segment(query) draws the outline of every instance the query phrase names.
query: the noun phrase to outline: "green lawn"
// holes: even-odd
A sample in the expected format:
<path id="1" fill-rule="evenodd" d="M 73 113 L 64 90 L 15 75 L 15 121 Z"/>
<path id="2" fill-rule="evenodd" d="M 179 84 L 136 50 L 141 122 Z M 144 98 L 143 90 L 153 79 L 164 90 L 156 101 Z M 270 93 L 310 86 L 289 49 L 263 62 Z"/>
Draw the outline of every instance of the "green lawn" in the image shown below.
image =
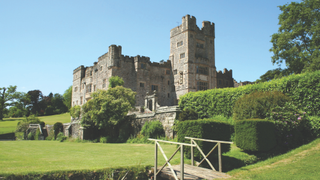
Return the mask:
<path id="1" fill-rule="evenodd" d="M 21 117 L 19 118 L 4 118 L 4 120 L 2 121 L 0 121 L 0 134 L 4 134 L 14 132 L 16 129 L 17 123 L 25 118 Z M 66 123 L 70 122 L 70 118 L 71 118 L 69 113 L 66 113 L 62 114 L 47 116 L 40 116 L 39 119 L 47 124 L 52 125 L 56 122 L 59 122 Z"/>
<path id="2" fill-rule="evenodd" d="M 99 169 L 109 167 L 129 166 L 138 165 L 154 165 L 154 144 L 113 144 L 91 143 L 60 142 L 56 141 L 0 141 L 0 174 L 7 173 L 21 173 L 60 170 Z M 161 145 L 167 156 L 169 158 L 176 148 L 176 145 L 169 145 Z M 179 164 L 181 154 L 177 153 L 172 161 L 175 164 Z M 158 158 L 162 166 L 165 162 L 159 150 L 158 151 Z"/>
<path id="3" fill-rule="evenodd" d="M 319 166 L 320 168 L 320 137 L 318 139 L 306 145 L 300 147 L 285 154 L 251 165 L 247 166 L 228 172 L 229 176 L 230 175 L 234 177 L 230 179 L 279 179 L 283 180 L 288 179 L 288 180 L 297 179 L 319 179 L 320 175 Z"/>

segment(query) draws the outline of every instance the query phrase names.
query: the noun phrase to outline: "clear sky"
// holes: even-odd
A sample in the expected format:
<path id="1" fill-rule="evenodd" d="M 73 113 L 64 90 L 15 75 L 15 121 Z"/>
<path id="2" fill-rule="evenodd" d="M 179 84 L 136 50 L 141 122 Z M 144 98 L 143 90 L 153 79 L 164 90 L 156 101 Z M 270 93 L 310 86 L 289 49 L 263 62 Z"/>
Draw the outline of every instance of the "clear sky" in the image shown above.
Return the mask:
<path id="1" fill-rule="evenodd" d="M 20 92 L 38 89 L 46 96 L 51 92 L 63 94 L 66 89 L 72 85 L 73 70 L 81 65 L 92 66 L 99 56 L 107 52 L 110 44 L 122 45 L 122 54 L 132 56 L 141 55 L 150 57 L 151 61 L 157 62 L 168 59 L 170 51 L 170 30 L 181 24 L 182 17 L 188 14 L 196 17 L 198 26 L 202 27 L 202 21 L 210 21 L 215 23 L 215 37 L 216 64 L 217 70 L 233 69 L 233 78 L 238 81 L 254 81 L 268 70 L 277 68 L 277 65 L 272 65 L 271 58 L 272 54 L 269 50 L 272 44 L 270 42 L 272 34 L 278 31 L 278 17 L 281 12 L 277 6 L 292 2 L 288 0 L 184 0 L 143 0 L 122 1 L 118 0 L 27 0 L 0 0 L 0 87 L 7 87 L 15 84 Z"/>

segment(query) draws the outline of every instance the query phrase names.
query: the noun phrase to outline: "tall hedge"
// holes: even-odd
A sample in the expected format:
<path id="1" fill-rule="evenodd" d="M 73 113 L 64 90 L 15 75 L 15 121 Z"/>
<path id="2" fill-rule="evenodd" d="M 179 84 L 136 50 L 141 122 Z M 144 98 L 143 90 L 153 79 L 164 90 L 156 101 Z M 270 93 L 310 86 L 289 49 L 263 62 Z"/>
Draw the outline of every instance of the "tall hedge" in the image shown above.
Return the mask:
<path id="1" fill-rule="evenodd" d="M 227 123 L 213 120 L 211 119 L 207 119 L 203 120 L 192 120 L 182 121 L 177 124 L 177 131 L 178 141 L 181 142 L 190 143 L 190 139 L 185 139 L 185 137 L 193 137 L 197 138 L 206 139 L 226 141 L 230 141 L 231 135 L 234 130 L 233 126 Z M 212 143 L 200 141 L 197 141 L 197 143 L 203 152 L 206 154 L 209 152 L 216 143 Z M 221 147 L 222 152 L 227 152 L 231 149 L 229 144 L 223 144 Z M 202 159 L 200 152 L 194 147 L 194 158 Z M 184 151 L 187 157 L 190 157 L 190 147 L 186 147 Z M 209 158 L 214 158 L 217 154 L 217 147 Z"/>
<path id="2" fill-rule="evenodd" d="M 183 109 L 187 108 L 194 109 L 198 114 L 200 118 L 206 118 L 218 115 L 223 115 L 231 118 L 233 112 L 233 108 L 235 101 L 244 95 L 257 91 L 279 91 L 289 96 L 298 107 L 299 109 L 303 110 L 309 114 L 309 115 L 320 116 L 320 71 L 316 71 L 316 72 L 293 75 L 288 76 L 280 79 L 275 79 L 271 81 L 267 82 L 233 88 L 213 89 L 205 91 L 191 92 L 180 97 L 179 106 Z"/>
<path id="3" fill-rule="evenodd" d="M 235 126 L 235 137 L 236 145 L 243 150 L 252 151 L 263 151 L 261 152 L 267 151 L 273 148 L 276 144 L 275 126 L 273 121 L 257 119 L 249 119 L 251 120 L 246 120 L 236 121 Z"/>

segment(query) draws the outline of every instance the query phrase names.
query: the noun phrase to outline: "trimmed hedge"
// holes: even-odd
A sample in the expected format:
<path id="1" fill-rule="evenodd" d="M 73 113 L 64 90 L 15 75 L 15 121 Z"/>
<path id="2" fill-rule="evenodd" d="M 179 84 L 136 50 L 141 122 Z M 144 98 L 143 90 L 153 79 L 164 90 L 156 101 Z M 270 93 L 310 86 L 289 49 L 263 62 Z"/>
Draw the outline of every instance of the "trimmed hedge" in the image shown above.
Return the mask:
<path id="1" fill-rule="evenodd" d="M 267 114 L 271 113 L 271 109 L 277 106 L 282 106 L 287 102 L 291 102 L 291 99 L 289 97 L 278 91 L 272 91 L 270 92 L 255 92 L 248 94 L 246 94 L 237 100 L 234 105 L 233 112 L 233 119 L 238 120 L 256 118 L 261 119 L 265 119 L 267 116 Z"/>
<path id="2" fill-rule="evenodd" d="M 276 146 L 275 126 L 273 121 L 258 119 L 248 119 L 250 120 L 246 120 L 236 121 L 235 126 L 235 137 L 236 145 L 243 150 L 250 151 L 260 151 L 265 152 L 271 149 Z"/>
<path id="3" fill-rule="evenodd" d="M 133 179 L 146 180 L 148 179 L 149 171 L 152 168 L 149 166 L 134 166 L 130 167 L 108 168 L 96 170 L 73 170 L 59 171 L 43 172 L 39 173 L 17 174 L 0 174 L 0 179 L 11 180 L 18 180 L 22 179 L 27 180 L 37 179 L 42 180 L 69 180 L 88 179 L 92 180 L 109 179 L 120 179 L 124 177 L 127 172 L 126 179 Z"/>
<path id="4" fill-rule="evenodd" d="M 206 119 L 202 120 L 192 120 L 182 121 L 178 122 L 177 126 L 177 130 L 178 142 L 190 143 L 190 139 L 185 139 L 185 137 L 192 137 L 206 139 L 226 141 L 230 141 L 231 135 L 233 132 L 233 126 L 227 123 L 210 119 Z M 203 152 L 206 154 L 214 147 L 216 143 L 202 142 L 204 141 L 197 141 L 197 143 Z M 227 152 L 231 149 L 229 144 L 222 144 L 221 148 L 222 152 Z M 197 159 L 202 159 L 200 152 L 194 147 L 194 157 Z M 217 147 L 208 158 L 211 159 L 217 156 Z M 186 147 L 185 151 L 186 157 L 190 158 L 190 147 Z"/>
<path id="5" fill-rule="evenodd" d="M 181 109 L 189 108 L 190 109 L 194 109 L 198 114 L 200 118 L 206 118 L 218 115 L 223 115 L 227 117 L 231 117 L 233 113 L 233 107 L 236 100 L 237 100 L 245 94 L 249 94 L 256 91 L 279 91 L 290 97 L 294 103 L 298 106 L 298 108 L 304 111 L 309 115 L 316 116 L 320 116 L 320 71 L 316 71 L 316 72 L 293 75 L 288 76 L 280 79 L 275 79 L 271 81 L 267 82 L 250 85 L 242 86 L 235 88 L 212 89 L 204 91 L 192 92 L 186 94 L 180 97 L 179 105 Z"/>

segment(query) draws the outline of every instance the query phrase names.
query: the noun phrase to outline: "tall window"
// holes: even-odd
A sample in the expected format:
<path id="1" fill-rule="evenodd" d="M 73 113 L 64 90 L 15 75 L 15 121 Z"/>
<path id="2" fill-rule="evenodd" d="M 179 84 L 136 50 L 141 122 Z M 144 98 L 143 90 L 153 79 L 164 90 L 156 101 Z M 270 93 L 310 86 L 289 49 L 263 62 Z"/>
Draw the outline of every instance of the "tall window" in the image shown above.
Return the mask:
<path id="1" fill-rule="evenodd" d="M 151 85 L 151 91 L 153 92 L 155 89 L 158 93 L 158 85 Z"/>
<path id="2" fill-rule="evenodd" d="M 106 79 L 103 79 L 102 88 L 105 88 L 106 86 Z"/>
<path id="3" fill-rule="evenodd" d="M 208 67 L 198 66 L 196 66 L 197 70 L 196 68 L 197 75 L 198 74 L 208 75 L 209 74 L 208 69 Z"/>
<path id="4" fill-rule="evenodd" d="M 166 70 L 166 74 L 169 75 L 170 75 L 170 70 Z"/>
<path id="5" fill-rule="evenodd" d="M 82 105 L 83 101 L 83 97 L 81 95 L 80 100 L 80 105 Z"/>
<path id="6" fill-rule="evenodd" d="M 208 88 L 208 83 L 207 82 L 199 81 L 197 83 L 197 90 L 207 90 Z"/>
<path id="7" fill-rule="evenodd" d="M 92 92 L 91 91 L 91 86 L 93 85 L 90 84 L 86 86 L 86 93 Z"/>
<path id="8" fill-rule="evenodd" d="M 140 83 L 140 87 L 144 88 L 142 87 L 144 87 L 144 83 Z"/>

